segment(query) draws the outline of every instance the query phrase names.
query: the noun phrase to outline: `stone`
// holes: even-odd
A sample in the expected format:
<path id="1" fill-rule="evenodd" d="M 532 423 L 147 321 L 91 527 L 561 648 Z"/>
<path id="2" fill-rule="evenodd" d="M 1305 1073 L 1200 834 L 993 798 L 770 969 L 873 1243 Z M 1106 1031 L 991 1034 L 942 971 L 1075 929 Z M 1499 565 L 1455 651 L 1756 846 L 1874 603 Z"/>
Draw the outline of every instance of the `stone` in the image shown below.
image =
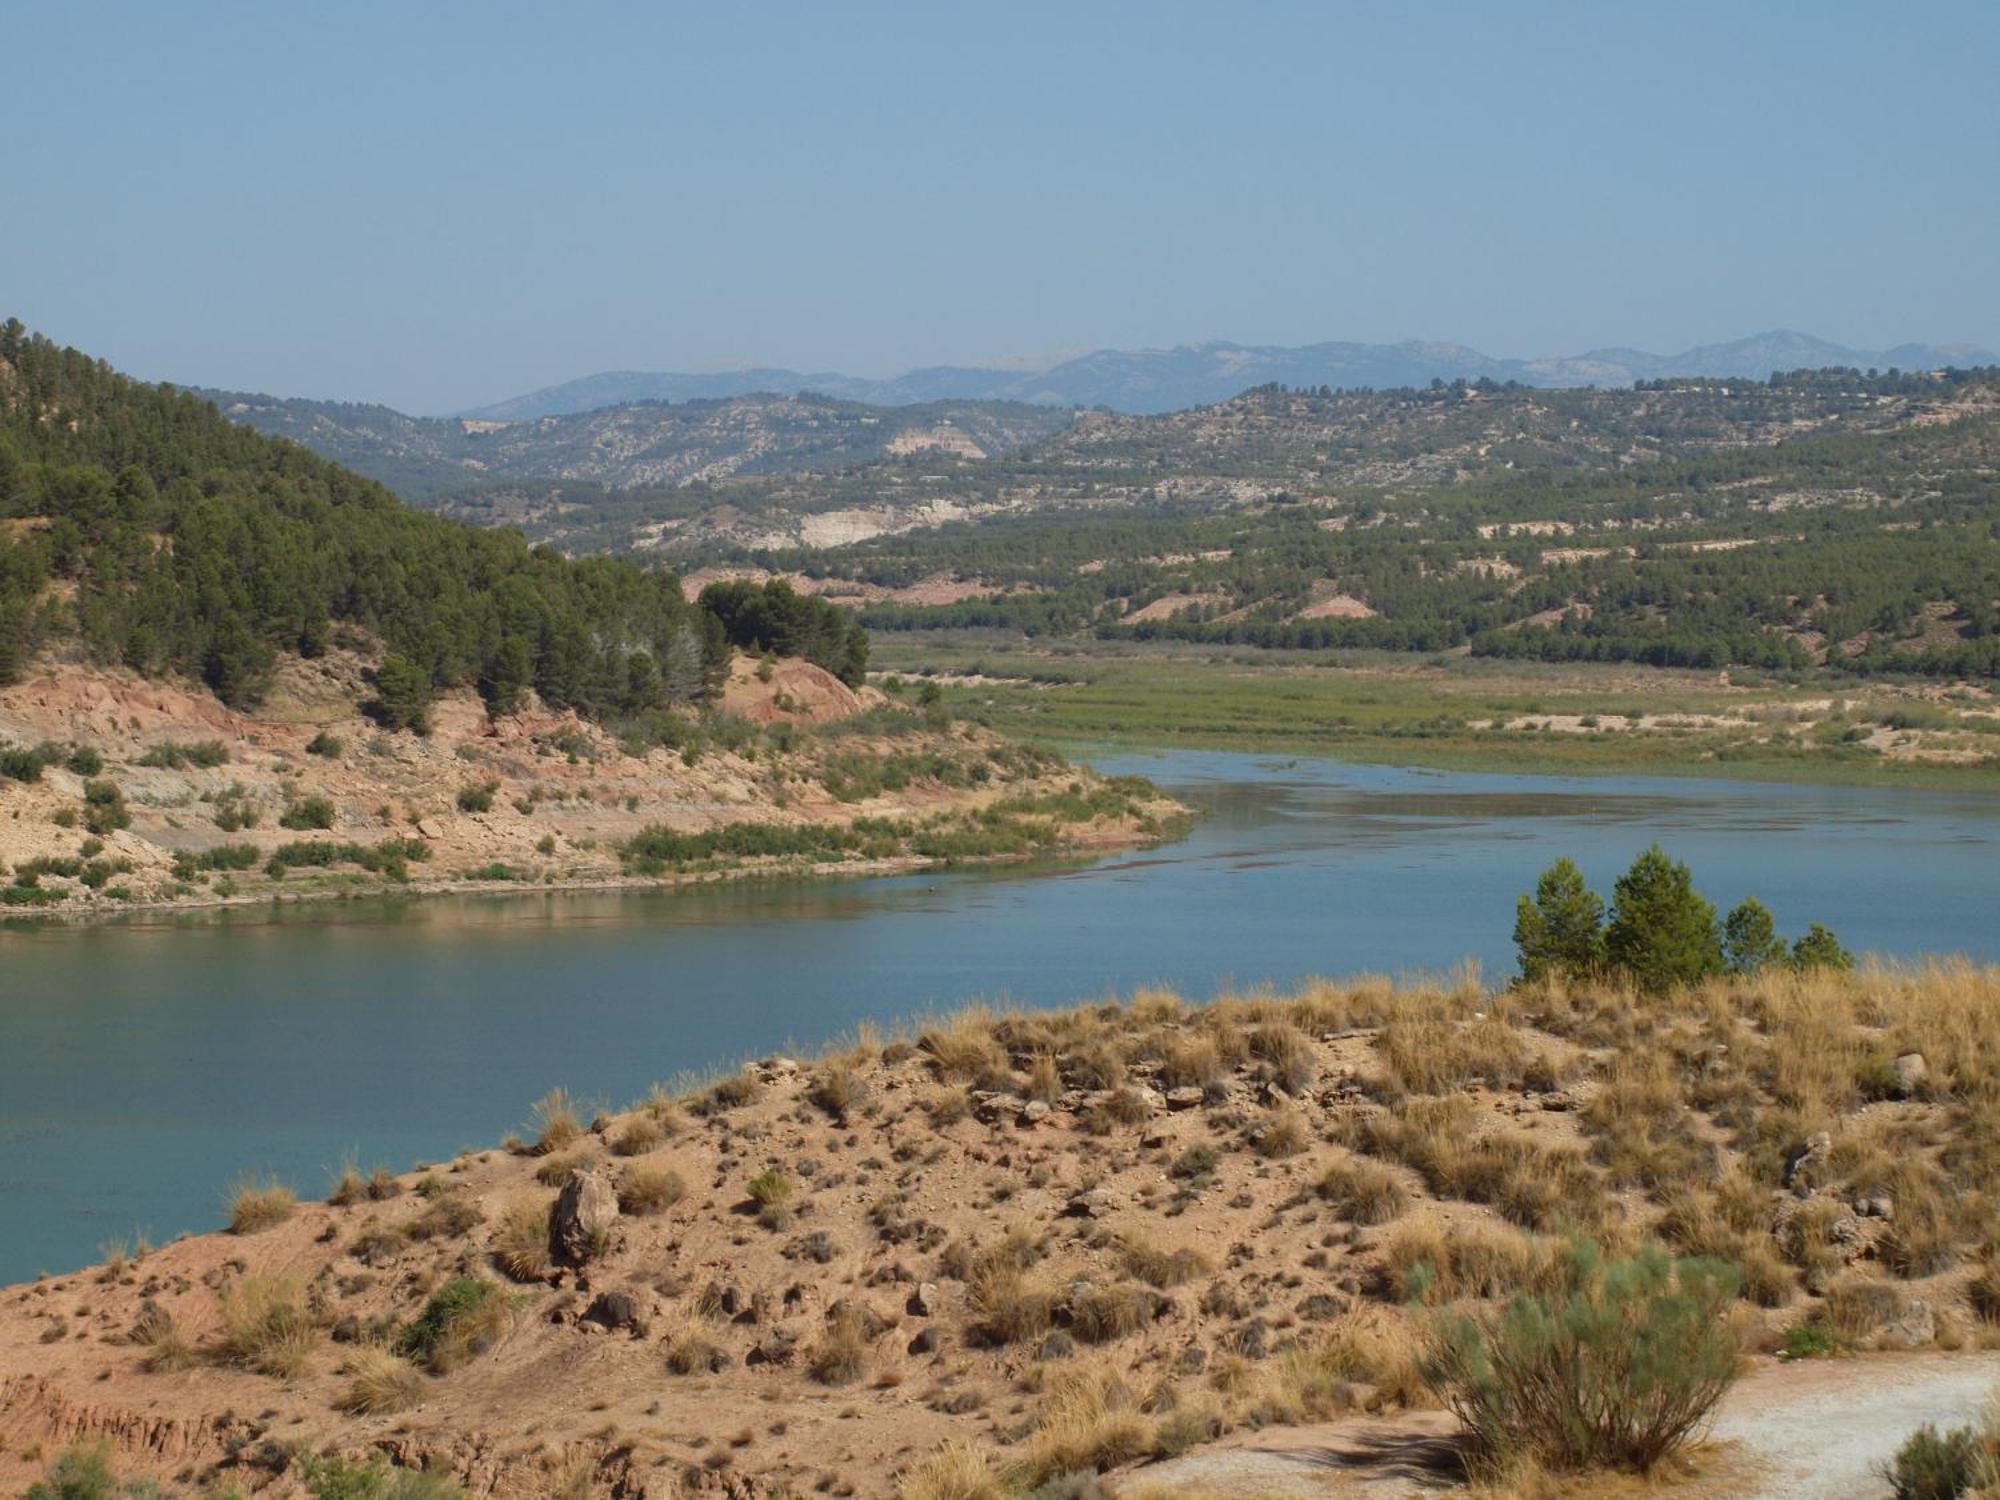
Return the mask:
<path id="1" fill-rule="evenodd" d="M 1202 1089 L 1191 1084 L 1170 1089 L 1165 1096 L 1165 1104 L 1168 1109 L 1176 1112 L 1197 1108 L 1202 1104 L 1204 1096 Z"/>
<path id="2" fill-rule="evenodd" d="M 1783 1179 L 1787 1187 L 1809 1191 L 1831 1154 L 1832 1146 L 1830 1133 L 1824 1130 L 1815 1132 L 1802 1144 L 1789 1153 L 1784 1166 Z"/>
<path id="3" fill-rule="evenodd" d="M 1894 1199 L 1889 1193 L 1879 1191 L 1856 1199 L 1853 1205 L 1855 1213 L 1862 1217 L 1889 1220 L 1893 1219 L 1894 1211 Z"/>
<path id="4" fill-rule="evenodd" d="M 1024 1128 L 1030 1128 L 1046 1120 L 1052 1112 L 1052 1108 L 1047 1102 L 1040 1100 L 1031 1100 L 1022 1109 L 1017 1117 L 1017 1124 Z"/>
<path id="5" fill-rule="evenodd" d="M 918 1331 L 906 1347 L 909 1354 L 918 1355 L 937 1352 L 942 1347 L 943 1337 L 941 1331 L 934 1326 L 926 1326 Z"/>
<path id="6" fill-rule="evenodd" d="M 940 1290 L 936 1284 L 931 1282 L 925 1282 L 918 1285 L 908 1298 L 907 1309 L 913 1316 L 930 1317 L 935 1315 L 940 1304 Z"/>
<path id="7" fill-rule="evenodd" d="M 646 1332 L 646 1323 L 637 1298 L 627 1291 L 614 1290 L 597 1294 L 583 1314 L 583 1321 L 611 1331 L 624 1331 L 641 1338 Z"/>
<path id="8" fill-rule="evenodd" d="M 1906 1099 L 1914 1097 L 1922 1092 L 1928 1080 L 1928 1066 L 1925 1056 L 1917 1051 L 1896 1056 L 1890 1064 L 1890 1073 L 1895 1097 Z"/>
<path id="9" fill-rule="evenodd" d="M 589 1168 L 574 1169 L 559 1194 L 551 1216 L 551 1251 L 558 1262 L 579 1267 L 602 1252 L 620 1212 L 615 1189 L 607 1173 Z"/>
<path id="10" fill-rule="evenodd" d="M 1110 1212 L 1114 1205 L 1113 1197 L 1107 1189 L 1099 1187 L 1077 1193 L 1068 1200 L 1064 1210 L 1067 1215 L 1076 1217 L 1099 1218 Z"/>
<path id="11" fill-rule="evenodd" d="M 790 1362 L 794 1354 L 797 1342 L 797 1335 L 784 1327 L 773 1327 L 760 1339 L 747 1356 L 747 1363 L 765 1365 L 784 1365 Z"/>
<path id="12" fill-rule="evenodd" d="M 1155 1149 L 1165 1146 L 1171 1138 L 1169 1131 L 1161 1124 L 1149 1124 L 1142 1131 L 1139 1142 L 1143 1148 Z"/>
<path id="13" fill-rule="evenodd" d="M 1047 1361 L 1072 1358 L 1076 1351 L 1076 1344 L 1072 1336 L 1061 1330 L 1055 1330 L 1046 1336 L 1037 1349 L 1035 1357 L 1040 1360 Z"/>
<path id="14" fill-rule="evenodd" d="M 1902 1308 L 1899 1314 L 1885 1322 L 1875 1340 L 1877 1348 L 1893 1350 L 1912 1350 L 1930 1347 L 1936 1340 L 1936 1315 L 1929 1302 L 1914 1298 Z"/>

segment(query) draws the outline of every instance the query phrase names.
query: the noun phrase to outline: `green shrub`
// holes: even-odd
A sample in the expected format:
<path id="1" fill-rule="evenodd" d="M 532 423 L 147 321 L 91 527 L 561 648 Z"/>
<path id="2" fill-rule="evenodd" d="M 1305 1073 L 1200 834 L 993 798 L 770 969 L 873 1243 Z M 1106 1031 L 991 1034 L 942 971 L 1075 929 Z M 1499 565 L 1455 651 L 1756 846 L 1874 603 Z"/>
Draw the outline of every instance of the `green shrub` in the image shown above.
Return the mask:
<path id="1" fill-rule="evenodd" d="M 342 755 L 344 747 L 342 740 L 323 730 L 315 734 L 305 747 L 306 753 L 330 760 L 336 760 Z"/>
<path id="2" fill-rule="evenodd" d="M 305 1457 L 301 1462 L 301 1475 L 310 1500 L 464 1500 L 466 1491 L 442 1474 L 392 1466 L 379 1455 L 364 1463 L 335 1457 Z"/>
<path id="3" fill-rule="evenodd" d="M 491 811 L 499 785 L 498 781 L 491 780 L 478 785 L 461 788 L 457 794 L 456 800 L 459 811 L 471 813 L 485 813 Z"/>
<path id="4" fill-rule="evenodd" d="M 114 1500 L 122 1491 L 111 1470 L 109 1443 L 100 1440 L 74 1445 L 64 1450 L 46 1469 L 43 1478 L 25 1490 L 25 1500 Z"/>
<path id="5" fill-rule="evenodd" d="M 197 743 L 163 742 L 148 751 L 135 763 L 143 767 L 179 769 L 192 768 L 213 768 L 228 763 L 229 757 L 226 745 L 218 740 Z"/>
<path id="6" fill-rule="evenodd" d="M 1578 1239 L 1565 1248 L 1551 1290 L 1518 1295 L 1502 1310 L 1493 1314 L 1439 1313 L 1427 1331 L 1424 1373 L 1462 1422 L 1477 1458 L 1495 1466 L 1523 1457 L 1557 1472 L 1613 1468 L 1646 1472 L 1695 1434 L 1736 1374 L 1737 1345 L 1724 1320 L 1739 1285 L 1735 1268 L 1710 1259 L 1676 1260 L 1655 1244 L 1626 1259 L 1607 1260 L 1596 1244 Z"/>
<path id="7" fill-rule="evenodd" d="M 0 745 L 0 778 L 32 783 L 40 780 L 44 767 L 43 759 L 35 751 L 9 745 Z"/>
<path id="8" fill-rule="evenodd" d="M 67 770 L 80 777 L 94 777 L 102 773 L 104 764 L 102 756 L 93 748 L 86 746 L 73 746 L 65 762 Z"/>
<path id="9" fill-rule="evenodd" d="M 333 803 L 325 796 L 313 795 L 296 800 L 289 805 L 279 818 L 280 827 L 296 831 L 330 829 L 334 824 L 335 810 Z"/>
<path id="10" fill-rule="evenodd" d="M 489 1348 L 503 1329 L 508 1301 L 497 1284 L 476 1278 L 459 1277 L 433 1295 L 420 1315 L 402 1332 L 396 1343 L 396 1352 L 442 1375 Z"/>
<path id="11" fill-rule="evenodd" d="M 121 790 L 116 783 L 102 780 L 86 781 L 84 788 L 84 819 L 87 830 L 94 835 L 102 836 L 129 826 L 131 819 Z"/>
<path id="12" fill-rule="evenodd" d="M 1942 1432 L 1927 1422 L 1910 1435 L 1899 1449 L 1884 1473 L 1897 1500 L 1959 1500 L 2000 1481 L 1978 1432 L 1965 1426 Z"/>

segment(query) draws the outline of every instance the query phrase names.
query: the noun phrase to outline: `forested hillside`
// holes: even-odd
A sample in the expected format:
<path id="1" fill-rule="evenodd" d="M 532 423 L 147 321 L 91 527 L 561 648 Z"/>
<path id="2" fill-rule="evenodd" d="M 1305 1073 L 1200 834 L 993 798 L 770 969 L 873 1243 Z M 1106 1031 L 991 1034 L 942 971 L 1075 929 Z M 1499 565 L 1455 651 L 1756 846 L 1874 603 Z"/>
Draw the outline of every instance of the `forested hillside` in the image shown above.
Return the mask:
<path id="1" fill-rule="evenodd" d="M 731 642 L 722 618 L 687 601 L 675 576 L 606 557 L 571 561 L 508 530 L 482 529 L 411 511 L 380 485 L 294 446 L 229 422 L 205 399 L 167 387 L 144 385 L 10 322 L 0 328 L 0 684 L 10 679 L 43 644 L 67 641 L 93 661 L 200 677 L 231 707 L 256 704 L 280 652 L 315 657 L 342 643 L 385 657 L 380 666 L 381 713 L 392 722 L 417 719 L 433 690 L 473 683 L 499 708 L 531 686 L 548 705 L 600 716 L 701 697 L 720 682 Z M 764 610 L 762 647 L 799 648 L 854 682 L 865 664 L 865 635 L 827 604 L 782 595 Z"/>
<path id="2" fill-rule="evenodd" d="M 1093 417 L 1039 449 L 1038 504 L 997 508 L 977 521 L 830 549 L 740 548 L 733 561 L 889 589 L 941 577 L 964 584 L 949 604 L 873 603 L 864 617 L 873 627 L 966 626 L 1292 647 L 1346 646 L 1707 667 L 1732 665 L 1991 677 L 2000 657 L 2000 378 L 1990 371 L 1871 378 L 1850 371 L 1802 373 L 1763 385 L 1685 380 L 1628 392 L 1459 390 L 1348 395 L 1262 390 L 1213 411 L 1154 419 Z M 1023 459 L 1011 465 L 1015 489 L 1028 482 Z M 984 465 L 989 494 L 1008 487 Z"/>

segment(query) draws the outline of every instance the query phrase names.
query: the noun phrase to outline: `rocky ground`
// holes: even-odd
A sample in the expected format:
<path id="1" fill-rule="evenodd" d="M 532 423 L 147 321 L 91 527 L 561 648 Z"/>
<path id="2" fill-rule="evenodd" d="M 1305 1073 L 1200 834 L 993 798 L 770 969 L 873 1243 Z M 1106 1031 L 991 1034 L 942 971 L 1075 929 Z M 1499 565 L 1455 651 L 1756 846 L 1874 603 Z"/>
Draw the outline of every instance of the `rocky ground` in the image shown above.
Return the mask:
<path id="1" fill-rule="evenodd" d="M 1944 967 L 1911 973 L 1773 975 L 1658 1001 L 1609 990 L 1403 990 L 1368 982 L 1190 1006 L 1160 991 L 1070 1013 L 972 1014 L 807 1061 L 774 1057 L 694 1093 L 600 1113 L 545 1099 L 515 1141 L 406 1174 L 350 1172 L 326 1202 L 297 1203 L 276 1183 L 245 1187 L 230 1232 L 122 1252 L 105 1266 L 0 1292 L 0 1490 L 23 1484 L 68 1443 L 103 1436 L 126 1475 L 286 1490 L 308 1454 L 378 1452 L 500 1495 L 836 1494 L 961 1497 L 1292 1493 L 1240 1455 L 1300 1451 L 1315 1425 L 1373 1416 L 1436 1445 L 1451 1434 L 1417 1368 L 1426 1317 L 1410 1296 L 1477 1305 L 1541 1283 L 1567 1229 L 1624 1247 L 1654 1236 L 1741 1268 L 1734 1326 L 1750 1369 L 1775 1369 L 1773 1355 L 1834 1356 L 1850 1395 L 1922 1349 L 1959 1383 L 1985 1380 L 2000 1336 L 2000 1274 L 1989 1214 L 2000 971 Z"/>
<path id="2" fill-rule="evenodd" d="M 33 779 L 0 777 L 0 901 L 20 912 L 91 913 L 141 906 L 296 899 L 381 889 L 540 888 L 699 878 L 779 867 L 815 871 L 895 868 L 925 861 L 913 848 L 922 831 L 960 832 L 998 817 L 1008 835 L 984 840 L 999 855 L 1035 848 L 1104 847 L 1154 838 L 1179 809 L 1150 792 L 1091 800 L 1106 784 L 1089 772 L 922 713 L 874 689 L 852 690 L 808 662 L 737 659 L 715 715 L 688 719 L 686 745 L 635 745 L 571 714 L 528 707 L 495 719 L 469 690 L 436 702 L 429 734 L 386 733 L 360 712 L 370 694 L 361 660 L 339 652 L 317 661 L 284 661 L 265 704 L 252 715 L 230 710 L 198 686 L 151 681 L 123 671 L 49 662 L 0 692 L 0 747 L 42 748 Z M 621 855 L 628 840 L 650 827 L 691 835 L 747 823 L 787 828 L 850 827 L 859 819 L 885 820 L 905 830 L 811 857 L 702 858 L 640 872 Z M 1033 816 L 1007 812 L 1040 798 Z"/>

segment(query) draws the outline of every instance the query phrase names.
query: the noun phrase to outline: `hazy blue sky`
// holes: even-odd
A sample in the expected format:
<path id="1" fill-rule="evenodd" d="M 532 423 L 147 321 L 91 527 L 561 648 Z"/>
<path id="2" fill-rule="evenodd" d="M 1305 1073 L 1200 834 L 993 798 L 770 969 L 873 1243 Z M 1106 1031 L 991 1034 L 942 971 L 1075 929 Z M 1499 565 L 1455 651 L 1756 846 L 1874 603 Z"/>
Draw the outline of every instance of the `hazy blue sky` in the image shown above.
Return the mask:
<path id="1" fill-rule="evenodd" d="M 1864 347 L 1909 340 L 2000 342 L 2000 4 L 1220 4 L 450 4 L 1 3 L 0 309 L 148 377 L 450 410 L 605 368 L 702 369 L 763 362 L 862 373 L 1102 345 L 1433 338 L 1522 355 L 1621 343 L 1668 349 L 1785 325 Z"/>

